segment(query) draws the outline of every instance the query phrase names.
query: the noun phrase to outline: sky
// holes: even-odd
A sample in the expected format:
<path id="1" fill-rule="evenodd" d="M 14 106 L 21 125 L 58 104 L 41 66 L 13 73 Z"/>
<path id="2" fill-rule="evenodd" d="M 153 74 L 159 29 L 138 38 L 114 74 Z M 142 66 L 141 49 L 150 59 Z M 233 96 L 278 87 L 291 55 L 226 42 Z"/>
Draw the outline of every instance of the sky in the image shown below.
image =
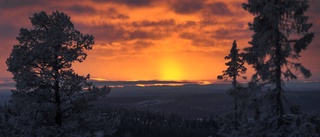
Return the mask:
<path id="1" fill-rule="evenodd" d="M 70 16 L 75 28 L 84 34 L 92 34 L 96 40 L 92 50 L 87 52 L 88 56 L 84 62 L 80 63 L 75 63 L 73 67 L 77 73 L 83 75 L 90 74 L 92 79 L 101 80 L 201 80 L 214 79 L 226 69 L 224 57 L 229 53 L 233 41 L 236 40 L 240 49 L 250 46 L 248 43 L 251 39 L 253 33 L 249 29 L 247 23 L 253 21 L 253 16 L 246 11 L 242 9 L 241 4 L 248 1 L 244 0 L 91 0 L 78 0 L 58 1 L 36 0 L 0 0 L 0 84 L 6 80 L 11 79 L 12 75 L 7 70 L 5 62 L 9 56 L 14 44 L 18 44 L 16 37 L 19 33 L 19 28 L 32 28 L 29 18 L 35 13 L 45 11 L 49 14 L 57 10 L 65 13 Z M 314 23 L 309 32 L 315 32 L 315 36 L 313 41 L 302 55 L 299 61 L 312 72 L 313 76 L 309 80 L 316 80 L 320 79 L 320 63 L 319 59 L 320 45 L 320 0 L 310 0 L 310 7 L 306 13 L 309 17 L 309 22 Z M 248 72 L 246 75 L 250 76 L 253 72 L 252 67 L 248 66 Z"/>

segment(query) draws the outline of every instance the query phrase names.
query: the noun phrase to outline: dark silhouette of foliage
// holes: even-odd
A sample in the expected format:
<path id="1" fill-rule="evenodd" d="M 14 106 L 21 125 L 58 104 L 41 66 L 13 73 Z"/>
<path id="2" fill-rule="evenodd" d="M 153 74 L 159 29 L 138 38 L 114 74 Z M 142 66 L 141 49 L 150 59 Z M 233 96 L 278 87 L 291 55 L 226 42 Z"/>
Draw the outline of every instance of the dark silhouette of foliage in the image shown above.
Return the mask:
<path id="1" fill-rule="evenodd" d="M 30 19 L 33 28 L 29 30 L 25 28 L 21 28 L 18 38 L 19 44 L 14 46 L 12 51 L 6 62 L 9 70 L 11 72 L 16 83 L 16 90 L 12 90 L 12 98 L 7 107 L 7 113 L 8 127 L 6 130 L 7 136 L 45 136 L 52 135 L 63 136 L 68 135 L 72 136 L 81 134 L 85 136 L 94 131 L 97 127 L 95 123 L 98 119 L 89 102 L 101 96 L 104 96 L 109 93 L 110 88 L 105 86 L 101 88 L 95 87 L 92 83 L 88 83 L 89 75 L 86 77 L 76 74 L 72 68 L 72 63 L 84 61 L 87 57 L 86 50 L 91 50 L 94 43 L 92 35 L 84 35 L 74 28 L 69 16 L 61 12 L 56 11 L 49 15 L 45 12 L 35 13 Z"/>
<path id="2" fill-rule="evenodd" d="M 116 114 L 119 118 L 121 122 L 117 128 L 117 130 L 111 137 L 121 137 L 125 136 L 138 137 L 144 136 L 157 137 L 176 137 L 180 136 L 187 137 L 196 137 L 194 136 L 200 137 L 217 136 L 218 125 L 214 117 L 199 119 L 185 119 L 181 117 L 174 114 L 169 115 L 165 115 L 160 112 L 153 112 L 145 110 L 138 110 L 132 109 L 130 110 L 121 108 L 115 108 L 109 107 L 103 112 L 107 115 Z"/>
<path id="3" fill-rule="evenodd" d="M 244 49 L 245 51 L 245 60 L 252 65 L 256 72 L 252 77 L 252 81 L 262 81 L 276 85 L 270 92 L 269 97 L 271 101 L 270 108 L 273 114 L 274 115 L 279 116 L 279 124 L 282 124 L 281 119 L 284 113 L 283 102 L 284 99 L 282 86 L 283 82 L 282 78 L 288 79 L 297 79 L 297 76 L 292 72 L 292 68 L 299 71 L 305 78 L 309 78 L 311 75 L 310 71 L 304 67 L 299 63 L 295 62 L 300 56 L 301 51 L 305 50 L 311 42 L 315 34 L 307 32 L 311 28 L 312 24 L 308 22 L 308 17 L 304 13 L 308 8 L 308 0 L 263 0 L 259 1 L 253 0 L 248 0 L 249 3 L 243 4 L 243 8 L 255 16 L 253 23 L 249 23 L 250 29 L 255 32 L 250 43 L 252 46 Z"/>
<path id="4" fill-rule="evenodd" d="M 239 53 L 239 49 L 237 49 L 237 44 L 235 39 L 234 41 L 229 55 L 225 56 L 225 60 L 231 60 L 228 62 L 224 64 L 229 67 L 227 69 L 223 71 L 223 74 L 218 76 L 217 78 L 220 79 L 226 79 L 231 78 L 232 80 L 232 84 L 234 89 L 236 89 L 238 83 L 237 82 L 237 77 L 239 77 L 241 73 L 242 74 L 246 73 L 246 67 L 244 67 L 244 61 L 242 57 L 242 54 Z M 242 78 L 246 79 L 245 75 L 244 77 L 243 75 Z"/>
<path id="5" fill-rule="evenodd" d="M 242 88 L 238 82 L 237 79 L 240 75 L 245 73 L 247 69 L 244 66 L 244 61 L 242 57 L 242 54 L 239 53 L 239 49 L 237 49 L 237 44 L 235 39 L 234 41 L 229 55 L 225 56 L 225 60 L 231 60 L 228 62 L 224 64 L 229 67 L 225 71 L 224 69 L 223 74 L 218 76 L 218 79 L 226 79 L 231 78 L 232 80 L 232 84 L 233 88 L 234 89 L 230 90 L 230 94 L 234 97 L 234 125 L 235 129 L 237 128 L 239 124 L 238 123 L 239 116 L 238 111 L 238 100 L 241 95 L 241 92 L 240 94 Z M 243 75 L 242 78 L 246 79 L 245 75 L 244 77 Z"/>

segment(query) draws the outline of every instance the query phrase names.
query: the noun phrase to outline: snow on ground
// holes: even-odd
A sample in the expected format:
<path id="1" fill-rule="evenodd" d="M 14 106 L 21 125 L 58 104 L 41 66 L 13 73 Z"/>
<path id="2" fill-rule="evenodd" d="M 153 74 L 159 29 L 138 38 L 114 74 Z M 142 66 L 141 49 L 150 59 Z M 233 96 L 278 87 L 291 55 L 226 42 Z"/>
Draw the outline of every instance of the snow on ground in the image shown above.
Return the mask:
<path id="1" fill-rule="evenodd" d="M 228 84 L 216 84 L 204 85 L 188 84 L 190 85 L 178 86 L 144 87 L 114 88 L 106 98 L 102 98 L 96 102 L 96 105 L 100 107 L 111 105 L 120 107 L 140 109 L 146 109 L 158 112 L 163 112 L 168 114 L 175 113 L 187 117 L 207 117 L 211 114 L 215 115 L 227 112 L 233 108 L 233 99 L 225 92 L 232 87 Z M 295 82 L 286 84 L 285 89 L 286 90 L 285 94 L 289 103 L 285 103 L 285 105 L 301 105 L 303 112 L 320 112 L 320 102 L 320 86 L 318 82 L 313 82 L 301 83 Z"/>

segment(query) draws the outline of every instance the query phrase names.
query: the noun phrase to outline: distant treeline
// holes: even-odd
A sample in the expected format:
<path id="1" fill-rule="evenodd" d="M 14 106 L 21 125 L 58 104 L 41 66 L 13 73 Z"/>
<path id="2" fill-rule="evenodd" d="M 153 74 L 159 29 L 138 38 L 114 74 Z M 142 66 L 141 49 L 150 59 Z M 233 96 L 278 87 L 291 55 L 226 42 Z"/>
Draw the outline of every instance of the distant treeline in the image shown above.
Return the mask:
<path id="1" fill-rule="evenodd" d="M 146 110 L 137 110 L 133 109 L 129 110 L 129 109 L 111 107 L 103 110 L 103 114 L 107 116 L 111 116 L 112 115 L 117 117 L 120 121 L 118 127 L 116 127 L 116 131 L 112 134 L 112 137 L 171 137 L 175 137 L 179 136 L 188 137 L 200 137 L 217 136 L 218 128 L 218 124 L 215 120 L 215 117 L 212 116 L 208 118 L 185 119 L 175 114 L 166 115 L 162 112 L 153 112 Z"/>

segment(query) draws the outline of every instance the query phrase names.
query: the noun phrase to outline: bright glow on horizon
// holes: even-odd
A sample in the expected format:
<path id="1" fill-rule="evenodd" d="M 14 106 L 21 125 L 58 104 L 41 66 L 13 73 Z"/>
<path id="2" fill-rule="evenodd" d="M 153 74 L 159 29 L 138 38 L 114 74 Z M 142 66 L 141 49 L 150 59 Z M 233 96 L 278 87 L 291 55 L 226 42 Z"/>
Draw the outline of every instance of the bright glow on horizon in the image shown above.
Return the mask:
<path id="1" fill-rule="evenodd" d="M 201 81 L 197 83 L 200 85 L 206 85 L 213 84 L 213 82 L 207 81 Z"/>
<path id="2" fill-rule="evenodd" d="M 167 58 L 163 59 L 160 63 L 161 63 L 161 67 L 160 69 L 161 77 L 160 75 L 161 80 L 183 80 L 183 78 L 182 78 L 185 74 L 184 75 L 182 71 L 183 69 L 179 64 L 179 62 L 174 59 L 176 58 Z"/>
<path id="3" fill-rule="evenodd" d="M 101 78 L 90 78 L 90 80 L 101 81 L 109 81 L 107 79 Z"/>
<path id="4" fill-rule="evenodd" d="M 185 84 L 178 83 L 174 83 L 160 84 L 156 83 L 154 84 L 135 84 L 135 86 L 142 87 L 149 87 L 164 86 L 174 86 L 172 87 L 184 86 Z"/>

